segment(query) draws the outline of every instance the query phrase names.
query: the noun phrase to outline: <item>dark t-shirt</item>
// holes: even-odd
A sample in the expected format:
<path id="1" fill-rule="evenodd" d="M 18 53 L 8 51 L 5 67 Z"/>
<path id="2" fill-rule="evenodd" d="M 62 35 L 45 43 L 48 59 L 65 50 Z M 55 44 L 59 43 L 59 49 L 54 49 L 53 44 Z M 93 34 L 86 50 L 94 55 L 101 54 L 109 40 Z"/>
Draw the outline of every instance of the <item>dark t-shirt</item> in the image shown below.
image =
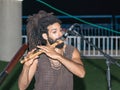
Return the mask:
<path id="1" fill-rule="evenodd" d="M 65 66 L 61 64 L 60 68 L 58 69 L 53 69 L 51 65 L 50 61 L 46 55 L 45 54 L 41 54 L 40 56 L 40 60 L 38 61 L 38 65 L 37 70 L 35 74 L 35 86 L 34 90 L 73 90 L 73 74 L 65 67 L 63 67 Z M 71 61 L 72 55 L 74 48 L 73 46 L 67 45 L 65 51 L 64 55 L 65 57 L 70 59 Z"/>

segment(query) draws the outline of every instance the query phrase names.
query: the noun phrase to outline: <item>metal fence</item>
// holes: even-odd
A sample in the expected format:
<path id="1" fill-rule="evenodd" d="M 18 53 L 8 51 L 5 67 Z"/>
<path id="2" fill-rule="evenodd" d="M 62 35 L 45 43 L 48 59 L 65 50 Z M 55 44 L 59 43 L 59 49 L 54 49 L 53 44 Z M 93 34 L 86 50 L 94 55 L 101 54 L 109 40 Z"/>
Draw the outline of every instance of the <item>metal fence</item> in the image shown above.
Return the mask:
<path id="1" fill-rule="evenodd" d="M 106 53 L 111 56 L 114 57 L 118 58 L 119 56 L 120 58 L 120 36 L 110 36 L 112 37 L 104 36 L 85 36 L 84 38 L 88 41 L 90 42 L 100 49 L 105 53 Z M 79 51 L 81 51 L 81 55 L 83 56 L 92 57 L 103 57 L 103 54 L 98 50 L 89 44 L 84 40 L 82 40 L 80 36 L 68 36 L 68 37 L 65 42 L 70 45 L 72 45 L 77 48 L 78 48 Z M 24 42 L 28 43 L 27 42 L 27 36 L 26 35 L 22 36 L 23 43 Z"/>
<path id="2" fill-rule="evenodd" d="M 117 32 L 120 32 L 120 15 L 112 16 L 114 15 L 94 15 L 90 16 L 86 15 L 87 16 L 83 15 L 85 16 L 76 16 L 74 17 L 79 18 L 96 25 L 101 27 L 96 27 L 90 24 L 88 24 L 78 21 L 74 20 L 71 18 L 67 16 L 57 16 L 65 22 L 61 26 L 67 30 L 73 23 L 79 23 L 81 28 L 80 29 L 79 28 L 77 32 L 81 33 L 81 29 L 84 35 L 85 39 L 93 43 L 93 44 L 104 52 L 113 57 L 119 58 L 120 56 L 120 33 L 116 33 L 110 30 L 104 29 L 105 28 L 111 29 Z M 81 37 L 72 36 L 68 36 L 66 43 L 67 43 L 76 47 L 81 51 L 81 55 L 83 56 L 94 57 L 103 57 L 103 55 L 96 49 L 92 46 L 90 44 L 86 43 L 86 41 L 81 39 Z M 23 43 L 26 42 L 27 44 L 26 27 L 26 23 L 23 23 L 22 36 Z M 23 22 L 26 21 L 27 17 L 28 16 L 23 16 Z M 102 27 L 104 28 L 99 28 Z"/>
<path id="3" fill-rule="evenodd" d="M 101 49 L 104 53 L 106 53 L 111 56 L 116 57 L 120 57 L 120 36 L 115 37 L 117 36 L 106 37 L 108 36 L 86 36 L 84 37 L 86 40 L 82 40 L 81 37 L 72 36 L 68 36 L 67 41 L 66 40 L 67 44 L 72 45 L 75 47 L 76 47 L 80 50 L 82 55 L 85 56 L 89 56 L 90 58 L 90 56 L 94 57 L 98 56 L 100 57 L 104 55 L 98 50 Z M 94 45 L 98 48 L 100 49 L 98 49 L 97 49 L 90 44 L 86 42 L 87 39 L 87 41 L 88 41 Z"/>

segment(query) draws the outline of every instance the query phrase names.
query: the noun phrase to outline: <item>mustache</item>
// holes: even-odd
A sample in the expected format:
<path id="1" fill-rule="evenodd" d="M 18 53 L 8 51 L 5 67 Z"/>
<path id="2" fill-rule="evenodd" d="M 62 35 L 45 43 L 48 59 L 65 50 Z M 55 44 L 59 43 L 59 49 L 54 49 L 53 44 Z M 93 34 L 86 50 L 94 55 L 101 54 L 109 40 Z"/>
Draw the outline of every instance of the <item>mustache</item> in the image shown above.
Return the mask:
<path id="1" fill-rule="evenodd" d="M 62 49 L 64 45 L 64 41 L 63 43 L 57 45 L 56 48 L 61 49 Z"/>
<path id="2" fill-rule="evenodd" d="M 54 40 L 49 37 L 48 38 L 49 43 L 52 44 L 56 42 L 56 41 L 61 39 L 62 40 L 61 38 L 64 36 L 62 36 Z"/>
<path id="3" fill-rule="evenodd" d="M 54 40 L 49 37 L 48 38 L 48 42 L 51 44 L 55 43 L 55 42 L 61 38 L 62 37 L 60 37 L 55 40 Z M 62 47 L 63 49 L 64 43 L 64 42 L 60 44 L 58 44 L 55 48 L 61 49 Z"/>

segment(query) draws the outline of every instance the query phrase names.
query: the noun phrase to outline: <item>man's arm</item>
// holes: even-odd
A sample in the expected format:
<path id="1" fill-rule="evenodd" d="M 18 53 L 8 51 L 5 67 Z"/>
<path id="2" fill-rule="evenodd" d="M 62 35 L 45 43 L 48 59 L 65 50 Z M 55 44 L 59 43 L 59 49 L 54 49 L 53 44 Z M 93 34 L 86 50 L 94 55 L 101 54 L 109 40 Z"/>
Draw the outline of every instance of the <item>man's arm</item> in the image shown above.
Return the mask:
<path id="1" fill-rule="evenodd" d="M 25 90 L 29 85 L 35 73 L 37 66 L 38 60 L 37 58 L 36 60 L 37 56 L 33 59 L 29 60 L 24 63 L 22 72 L 21 73 L 18 80 L 18 86 L 20 90 Z M 29 55 L 30 55 L 30 54 L 29 53 Z"/>
<path id="2" fill-rule="evenodd" d="M 76 49 L 74 49 L 72 56 L 72 60 L 68 60 L 68 58 L 64 57 L 61 55 L 58 56 L 58 61 L 60 61 L 67 69 L 68 67 L 69 72 L 70 70 L 71 72 L 79 77 L 83 78 L 85 75 L 85 71 L 83 63 L 81 60 L 80 54 L 78 50 Z"/>

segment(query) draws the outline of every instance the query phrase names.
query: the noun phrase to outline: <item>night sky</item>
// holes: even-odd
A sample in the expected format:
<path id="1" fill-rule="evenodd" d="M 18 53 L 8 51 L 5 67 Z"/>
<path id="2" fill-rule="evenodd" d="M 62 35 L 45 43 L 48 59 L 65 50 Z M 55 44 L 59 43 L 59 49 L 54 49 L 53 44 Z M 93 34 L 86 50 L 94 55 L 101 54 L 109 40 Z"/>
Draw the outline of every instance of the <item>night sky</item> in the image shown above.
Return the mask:
<path id="1" fill-rule="evenodd" d="M 118 0 L 41 0 L 53 6 L 54 7 L 59 9 L 72 15 L 120 15 L 120 1 Z M 50 8 L 35 0 L 24 0 L 22 6 L 23 4 L 23 14 L 24 16 L 31 15 L 38 12 L 40 10 L 44 10 L 49 12 L 53 12 L 57 15 L 64 15 L 60 13 L 55 11 L 56 10 L 50 9 Z"/>

